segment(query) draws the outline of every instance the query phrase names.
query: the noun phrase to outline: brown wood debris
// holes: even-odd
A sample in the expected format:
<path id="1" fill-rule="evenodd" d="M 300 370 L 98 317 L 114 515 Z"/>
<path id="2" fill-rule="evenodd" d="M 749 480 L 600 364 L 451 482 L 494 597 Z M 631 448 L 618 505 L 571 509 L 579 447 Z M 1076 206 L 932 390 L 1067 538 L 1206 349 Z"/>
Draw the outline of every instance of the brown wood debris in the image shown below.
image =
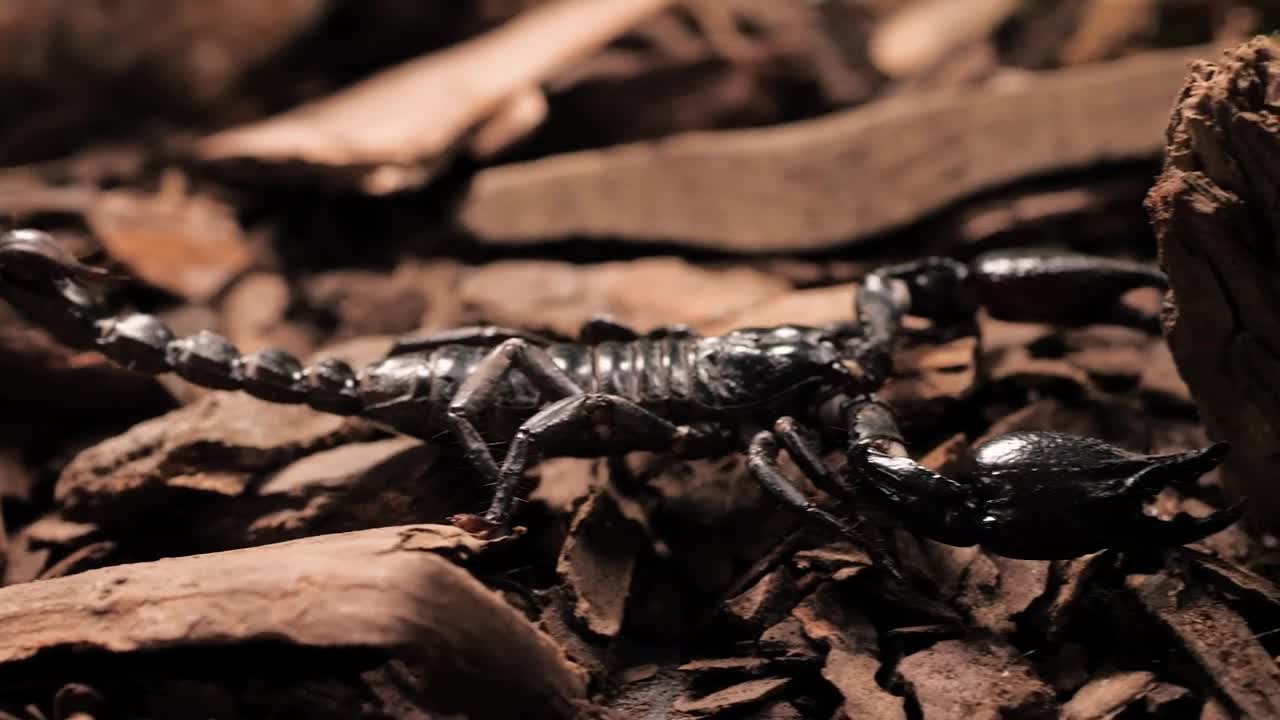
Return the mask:
<path id="1" fill-rule="evenodd" d="M 917 219 L 962 197 L 1030 175 L 1083 167 L 1104 160 L 1150 157 L 1160 152 L 1159 131 L 1167 124 L 1169 99 L 1185 76 L 1187 64 L 1212 50 L 1197 46 L 1147 54 L 1109 64 L 1073 68 L 1039 76 L 1012 78 L 975 92 L 942 91 L 925 96 L 907 95 L 814 120 L 762 129 L 689 134 L 655 142 L 559 156 L 485 170 L 477 174 L 459 212 L 461 227 L 487 243 L 533 243 L 567 235 L 666 243 L 739 252 L 796 251 L 827 247 L 861 239 Z M 1001 163 L 989 163 L 989 147 L 952 141 L 952 137 L 1001 137 L 1001 143 L 1022 151 L 1000 155 Z M 940 123 L 956 129 L 951 133 L 940 131 Z M 893 184 L 879 183 L 882 177 L 895 177 Z"/>
<path id="2" fill-rule="evenodd" d="M 1198 62 L 1179 97 L 1169 129 L 1168 156 L 1164 172 L 1146 200 L 1161 250 L 1161 264 L 1171 279 L 1170 306 L 1164 318 L 1170 347 L 1213 438 L 1233 443 L 1226 477 L 1230 490 L 1250 500 L 1253 520 L 1273 530 L 1280 526 L 1280 490 L 1273 480 L 1280 472 L 1274 443 L 1280 435 L 1280 397 L 1273 390 L 1280 382 L 1280 365 L 1271 349 L 1280 344 L 1280 277 L 1271 244 L 1280 227 L 1273 167 L 1280 156 L 1280 133 L 1277 129 L 1275 78 L 1280 69 L 1280 48 L 1273 40 L 1260 37 L 1215 59 Z"/>
<path id="3" fill-rule="evenodd" d="M 469 556 L 482 551 L 484 544 L 451 526 L 397 526 L 353 533 L 328 535 L 259 548 L 100 569 L 67 578 L 12 586 L 0 591 L 0 665 L 8 665 L 59 649 L 99 649 L 115 653 L 192 646 L 226 645 L 270 637 L 309 647 L 373 647 L 423 663 L 437 699 L 491 718 L 517 709 L 544 717 L 573 717 L 572 703 L 583 694 L 582 679 L 554 645 L 504 601 L 447 558 Z M 505 638 L 500 646 L 486 641 L 491 634 Z"/>
<path id="4" fill-rule="evenodd" d="M 246 162 L 256 165 L 302 165 L 347 172 L 358 187 L 369 194 L 386 194 L 421 186 L 437 173 L 463 145 L 470 144 L 470 152 L 488 156 L 534 129 L 545 117 L 545 101 L 538 86 L 566 64 L 599 48 L 640 20 L 670 5 L 674 0 L 628 0 L 603 4 L 588 0 L 558 0 L 534 9 L 484 35 L 385 71 L 340 92 L 261 121 L 214 134 L 200 141 L 197 152 L 205 162 Z"/>
<path id="5" fill-rule="evenodd" d="M 1244 718 L 1267 718 L 1280 714 L 1280 670 L 1243 618 L 1226 608 L 1208 593 L 1204 587 L 1192 581 L 1182 572 L 1171 570 L 1152 575 L 1130 575 L 1125 584 L 1155 621 L 1174 635 L 1180 647 L 1206 674 Z"/>

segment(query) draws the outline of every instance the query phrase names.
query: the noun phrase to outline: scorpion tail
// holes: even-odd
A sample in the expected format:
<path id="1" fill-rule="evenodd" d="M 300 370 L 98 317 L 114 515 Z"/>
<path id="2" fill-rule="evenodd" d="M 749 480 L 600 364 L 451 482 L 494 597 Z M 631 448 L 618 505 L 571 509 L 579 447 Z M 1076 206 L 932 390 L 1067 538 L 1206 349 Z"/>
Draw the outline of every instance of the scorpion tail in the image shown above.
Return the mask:
<path id="1" fill-rule="evenodd" d="M 18 310 L 51 333 L 61 342 L 77 348 L 94 348 L 97 334 L 95 324 L 106 312 L 93 287 L 96 282 L 102 282 L 108 275 L 107 271 L 82 264 L 51 236 L 41 231 L 21 229 L 0 233 L 0 296 L 12 303 Z"/>
<path id="2" fill-rule="evenodd" d="M 31 320 L 49 331 L 61 342 L 80 349 L 96 349 L 121 366 L 151 374 L 173 372 L 198 385 L 217 390 L 242 390 L 262 400 L 279 403 L 306 403 L 319 410 L 337 414 L 356 414 L 362 409 L 354 370 L 344 362 L 329 359 L 307 369 L 293 356 L 279 350 L 264 350 L 243 356 L 228 340 L 206 330 L 181 339 L 158 317 L 138 313 L 112 317 L 92 287 L 110 276 L 106 271 L 82 264 L 48 233 L 32 230 L 16 230 L 0 233 L 0 295 Z"/>

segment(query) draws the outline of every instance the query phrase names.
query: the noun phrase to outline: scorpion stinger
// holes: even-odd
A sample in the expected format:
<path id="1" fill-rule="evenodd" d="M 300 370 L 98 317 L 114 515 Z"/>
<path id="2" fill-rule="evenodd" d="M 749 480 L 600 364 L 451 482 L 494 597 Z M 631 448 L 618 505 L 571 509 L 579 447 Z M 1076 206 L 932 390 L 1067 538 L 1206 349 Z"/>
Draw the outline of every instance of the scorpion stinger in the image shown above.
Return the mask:
<path id="1" fill-rule="evenodd" d="M 995 438 L 976 450 L 971 474 L 953 481 L 912 462 L 893 414 L 874 397 L 892 371 L 892 350 L 905 314 L 925 315 L 940 323 L 971 320 L 978 306 L 1006 319 L 1070 324 L 1117 322 L 1151 328 L 1151 322 L 1123 309 L 1122 297 L 1130 288 L 1165 285 L 1160 273 L 1136 263 L 1058 253 L 985 255 L 968 264 L 945 258 L 929 258 L 873 271 L 860 285 L 853 322 L 825 328 L 796 325 L 739 329 L 717 336 L 700 336 L 672 326 L 642 333 L 605 318 L 587 323 L 578 342 L 558 342 L 514 328 L 465 328 L 403 339 L 389 356 L 358 371 L 338 359 L 309 366 L 280 350 L 242 354 L 224 338 L 206 331 L 182 338 L 151 314 L 110 316 L 91 289 L 104 274 L 80 263 L 45 232 L 19 230 L 0 234 L 0 295 L 68 345 L 97 349 L 117 364 L 151 374 L 174 372 L 193 383 L 218 390 L 242 390 L 271 403 L 305 403 L 322 412 L 366 417 L 421 439 L 450 434 L 479 478 L 496 488 L 486 513 L 453 518 L 461 526 L 477 532 L 501 531 L 510 520 L 522 476 L 531 464 L 550 456 L 600 457 L 640 450 L 671 452 L 682 458 L 710 457 L 746 447 L 750 471 L 781 503 L 859 542 L 859 525 L 817 506 L 782 473 L 777 459 L 784 448 L 817 487 L 851 504 L 865 496 L 895 514 L 916 532 L 953 544 L 985 543 L 997 552 L 1017 557 L 1063 557 L 1101 547 L 1180 544 L 1203 538 L 1239 518 L 1238 506 L 1203 519 L 1180 519 L 1167 523 L 1140 516 L 1141 504 L 1165 486 L 1185 484 L 1222 461 L 1226 446 L 1163 457 L 1134 456 L 1093 439 L 1049 433 L 1015 433 Z M 822 450 L 834 443 L 849 448 L 847 472 L 834 473 L 822 463 Z M 501 463 L 490 449 L 499 442 L 507 446 Z M 872 544 L 878 562 L 891 561 Z"/>

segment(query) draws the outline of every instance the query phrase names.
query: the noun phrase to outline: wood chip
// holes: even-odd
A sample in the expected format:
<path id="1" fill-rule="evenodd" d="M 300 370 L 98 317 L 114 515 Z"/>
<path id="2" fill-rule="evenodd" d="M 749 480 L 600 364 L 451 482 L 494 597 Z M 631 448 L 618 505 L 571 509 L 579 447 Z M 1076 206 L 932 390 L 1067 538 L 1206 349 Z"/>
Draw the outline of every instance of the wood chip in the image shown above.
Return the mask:
<path id="1" fill-rule="evenodd" d="M 254 472 L 272 469 L 303 455 L 370 433 L 367 428 L 341 417 L 318 413 L 305 406 L 270 405 L 242 393 L 212 393 L 174 412 L 140 424 L 125 433 L 82 452 L 65 467 L 56 487 L 56 496 L 68 516 L 78 519 L 111 515 L 114 509 L 143 507 L 182 488 L 225 497 L 242 494 Z"/>
<path id="2" fill-rule="evenodd" d="M 270 640 L 308 647 L 378 647 L 427 664 L 436 699 L 483 717 L 535 712 L 544 717 L 574 717 L 573 703 L 584 695 L 583 679 L 550 640 L 497 596 L 444 556 L 479 553 L 485 544 L 454 527 L 418 525 L 322 536 L 270 546 L 100 569 L 70 577 L 0 588 L 0 666 L 54 651 L 91 648 L 120 653 Z"/>
<path id="3" fill-rule="evenodd" d="M 1110 720 L 1156 687 L 1154 673 L 1142 671 L 1114 673 L 1097 677 L 1081 688 L 1063 708 L 1063 720 Z"/>
<path id="4" fill-rule="evenodd" d="M 231 279 L 250 265 L 254 259 L 232 207 L 208 197 L 188 194 L 184 177 L 174 173 L 167 175 L 158 194 L 153 195 L 127 190 L 115 190 L 101 193 L 87 210 L 86 219 L 95 235 L 114 258 L 126 264 L 132 273 L 149 283 L 195 302 L 206 302 L 224 288 Z"/>
<path id="5" fill-rule="evenodd" d="M 778 696 L 791 681 L 789 678 L 766 678 L 747 681 L 701 697 L 682 696 L 676 700 L 672 707 L 677 711 L 700 717 L 714 717 L 723 713 L 759 703 L 767 699 Z"/>
<path id="6" fill-rule="evenodd" d="M 1182 648 L 1244 716 L 1251 718 L 1268 718 L 1280 716 L 1280 669 L 1259 642 L 1254 632 L 1244 620 L 1191 579 L 1179 573 L 1167 571 L 1152 575 L 1129 575 L 1124 585 L 1134 594 L 1153 620 L 1171 632 Z"/>
<path id="7" fill-rule="evenodd" d="M 746 309 L 785 295 L 791 289 L 787 283 L 771 275 L 744 267 L 706 269 L 672 256 L 588 265 L 545 261 L 498 261 L 468 273 L 461 281 L 457 292 L 469 322 L 472 317 L 495 324 L 549 330 L 566 337 L 576 337 L 582 324 L 593 315 L 605 314 L 642 332 L 666 324 L 686 324 L 701 332 L 720 327 L 730 318 L 740 321 Z M 841 310 L 847 315 L 849 306 L 842 303 Z M 654 293 L 656 287 L 663 287 L 662 293 Z"/>
<path id="8" fill-rule="evenodd" d="M 836 688 L 844 698 L 843 711 L 850 718 L 872 717 L 885 719 L 906 718 L 903 700 L 880 687 L 876 679 L 881 667 L 875 627 L 858 611 L 849 606 L 848 598 L 841 597 L 833 585 L 827 584 L 820 587 L 793 610 L 793 616 L 801 622 L 807 636 L 812 640 L 829 648 L 821 675 Z"/>
<path id="9" fill-rule="evenodd" d="M 561 550 L 557 571 L 575 598 L 574 615 L 592 634 L 613 638 L 620 632 L 637 557 L 647 538 L 647 519 L 643 509 L 637 502 L 621 496 L 607 485 L 596 490 L 580 508 L 569 529 L 569 535 Z"/>
<path id="10" fill-rule="evenodd" d="M 961 92 L 952 90 L 893 98 L 818 119 L 760 129 L 687 134 L 658 141 L 569 154 L 489 169 L 477 174 L 458 212 L 461 225 L 483 242 L 536 243 L 568 236 L 671 243 L 736 252 L 794 251 L 827 247 L 866 238 L 912 221 L 970 194 L 1024 177 L 1128 158 L 1158 155 L 1171 101 L 1190 61 L 1206 56 L 1212 48 L 1197 47 L 1153 52 L 1110 63 L 1055 71 Z M 996 153 L 980 138 L 1000 138 L 1001 146 L 1019 147 L 1018 153 Z"/>
<path id="11" fill-rule="evenodd" d="M 1280 231 L 1280 201 L 1274 182 L 1274 169 L 1280 162 L 1280 132 L 1276 126 L 1274 78 L 1280 70 L 1280 46 L 1271 38 L 1259 37 L 1211 61 L 1198 62 L 1178 99 L 1169 129 L 1168 159 L 1163 173 L 1146 200 L 1161 251 L 1161 263 L 1170 279 L 1172 308 L 1164 317 L 1171 351 L 1214 439 L 1231 442 L 1233 448 L 1224 468 L 1229 491 L 1249 498 L 1252 518 L 1263 527 L 1280 529 L 1280 494 L 1272 480 L 1280 471 L 1274 440 L 1280 430 L 1280 396 L 1271 390 L 1280 382 L 1280 364 L 1271 349 L 1280 344 L 1280 305 L 1274 264 L 1263 250 Z"/>
<path id="12" fill-rule="evenodd" d="M 1006 717 L 1056 717 L 1053 691 L 1040 679 L 1015 647 L 995 638 L 972 638 L 944 641 L 904 658 L 897 667 L 898 676 L 919 705 L 924 717 L 933 720 L 967 720 Z"/>
<path id="13" fill-rule="evenodd" d="M 525 98 L 556 71 L 598 49 L 639 21 L 672 4 L 673 0 L 626 0 L 604 3 L 587 0 L 560 0 L 546 3 L 481 36 L 384 71 L 335 94 L 262 121 L 216 133 L 200 141 L 197 151 L 206 162 L 242 162 L 257 165 L 295 165 L 334 175 L 346 174 L 365 193 L 380 195 L 414 188 L 428 181 L 474 133 L 483 154 L 491 154 L 536 125 L 541 116 L 524 114 Z"/>
<path id="14" fill-rule="evenodd" d="M 905 4 L 902 8 L 877 26 L 869 41 L 868 51 L 872 62 L 885 75 L 895 78 L 910 76 L 936 66 L 950 53 L 962 47 L 985 40 L 998 25 L 1020 8 L 1018 0 L 974 0 L 960 4 L 951 0 L 916 0 Z"/>

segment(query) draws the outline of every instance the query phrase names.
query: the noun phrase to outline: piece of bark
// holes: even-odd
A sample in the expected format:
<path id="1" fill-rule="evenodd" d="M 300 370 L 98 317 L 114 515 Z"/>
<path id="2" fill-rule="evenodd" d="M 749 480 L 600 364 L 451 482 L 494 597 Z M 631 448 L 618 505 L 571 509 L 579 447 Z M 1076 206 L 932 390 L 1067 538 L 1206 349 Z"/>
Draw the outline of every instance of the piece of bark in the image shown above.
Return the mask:
<path id="1" fill-rule="evenodd" d="M 849 606 L 848 599 L 840 596 L 833 585 L 827 583 L 813 592 L 792 611 L 792 615 L 800 621 L 807 637 L 828 649 L 821 675 L 836 688 L 844 698 L 843 711 L 848 718 L 874 717 L 889 720 L 906 717 L 902 698 L 891 694 L 879 686 L 876 677 L 881 667 L 876 629 L 862 613 Z"/>
<path id="2" fill-rule="evenodd" d="M 453 527 L 424 525 L 391 527 L 311 538 L 263 547 L 100 569 L 69 577 L 0 589 L 0 668 L 53 651 L 98 649 L 120 654 L 178 647 L 229 645 L 266 639 L 309 647 L 374 647 L 427 664 L 433 700 L 482 718 L 533 712 L 544 717 L 574 717 L 573 704 L 584 695 L 583 679 L 550 640 L 501 599 L 448 559 L 480 553 L 486 544 Z"/>
<path id="3" fill-rule="evenodd" d="M 674 710 L 697 717 L 712 717 L 759 703 L 777 696 L 791 683 L 790 678 L 764 678 L 756 680 L 750 680 L 701 697 L 681 696 L 671 705 Z"/>
<path id="4" fill-rule="evenodd" d="M 55 417 L 59 432 L 66 433 L 86 423 L 80 416 L 90 416 L 99 421 L 105 416 L 114 414 L 137 418 L 173 407 L 173 400 L 154 378 L 113 365 L 95 353 L 82 353 L 58 344 L 44 331 L 23 326 L 16 318 L 0 316 L 0 375 L 6 379 L 0 386 L 0 404 L 16 417 L 39 428 L 36 418 L 47 413 Z"/>
<path id="5" fill-rule="evenodd" d="M 444 523 L 453 514 L 473 511 L 488 500 L 481 483 L 449 476 L 449 465 L 438 462 L 439 448 L 412 438 L 396 437 L 382 441 L 350 443 L 303 457 L 264 479 L 254 493 L 239 496 L 230 506 L 214 505 L 207 509 L 195 532 L 188 533 L 206 550 L 219 550 L 293 539 L 309 535 L 365 529 L 384 525 L 420 522 Z"/>
<path id="6" fill-rule="evenodd" d="M 290 287 L 282 276 L 274 273 L 258 272 L 244 276 L 227 291 L 221 306 L 225 327 L 225 337 L 244 354 L 272 348 L 283 350 L 297 357 L 304 357 L 315 351 L 315 333 L 285 319 L 292 302 Z"/>
<path id="7" fill-rule="evenodd" d="M 173 172 L 163 178 L 159 192 L 153 195 L 124 189 L 102 192 L 90 206 L 85 217 L 89 226 L 114 259 L 124 262 L 138 278 L 195 302 L 207 302 L 253 261 L 253 256 L 231 206 L 202 195 L 189 195 L 183 175 Z"/>
<path id="8" fill-rule="evenodd" d="M 1271 611 L 1280 612 L 1280 586 L 1269 580 L 1240 566 L 1205 553 L 1198 552 L 1185 547 L 1182 551 L 1190 561 L 1190 566 L 1194 571 L 1211 580 L 1214 584 L 1228 586 L 1231 593 L 1242 596 L 1261 607 L 1265 607 Z"/>
<path id="9" fill-rule="evenodd" d="M 878 393 L 881 400 L 892 409 L 904 426 L 910 428 L 931 426 L 975 390 L 978 380 L 977 364 L 979 345 L 977 337 L 967 336 L 939 344 L 899 343 L 893 358 L 893 376 Z"/>
<path id="10" fill-rule="evenodd" d="M 62 577 L 102 566 L 111 564 L 118 549 L 117 543 L 110 541 L 98 541 L 79 548 L 41 572 L 37 579 L 41 580 Z"/>
<path id="11" fill-rule="evenodd" d="M 986 40 L 993 30 L 1019 8 L 1018 0 L 977 0 L 965 3 L 957 3 L 950 0 L 914 0 L 879 24 L 870 38 L 868 52 L 872 63 L 884 74 L 893 78 L 907 77 L 937 66 L 947 55 L 962 47 Z"/>
<path id="12" fill-rule="evenodd" d="M 1100 162 L 1157 155 L 1171 97 L 1186 74 L 1186 64 L 1210 51 L 1202 47 L 1153 52 L 1109 63 L 1038 74 L 981 89 L 902 96 L 826 117 L 763 129 L 688 134 L 654 142 L 557 156 L 484 170 L 475 177 L 458 211 L 462 227 L 482 242 L 528 244 L 569 236 L 669 243 L 739 252 L 795 251 L 833 246 L 863 239 L 915 220 L 969 194 L 1031 175 L 1077 168 Z M 995 154 L 983 138 L 997 137 L 1020 152 Z"/>
<path id="13" fill-rule="evenodd" d="M 595 314 L 605 314 L 644 333 L 660 325 L 685 324 L 701 332 L 720 327 L 730 318 L 741 321 L 746 309 L 785 295 L 790 288 L 786 282 L 760 271 L 742 267 L 709 270 L 672 256 L 588 265 L 546 261 L 498 261 L 465 274 L 456 290 L 467 322 L 477 318 L 493 324 L 546 329 L 566 337 L 576 337 L 582 324 Z M 654 293 L 654 287 L 664 288 L 661 293 Z"/>
<path id="14" fill-rule="evenodd" d="M 680 665 L 677 669 L 695 676 L 699 682 L 709 679 L 715 679 L 728 676 L 737 679 L 744 677 L 758 677 L 763 675 L 776 674 L 788 668 L 788 663 L 779 658 L 756 657 L 713 658 L 696 660 Z M 808 667 L 807 662 L 794 665 L 798 667 Z"/>
<path id="15" fill-rule="evenodd" d="M 1129 706 L 1142 698 L 1156 686 L 1154 673 L 1142 671 L 1131 671 L 1114 673 L 1097 677 L 1081 688 L 1073 696 L 1063 707 L 1062 720 L 1112 720 Z"/>
<path id="16" fill-rule="evenodd" d="M 1050 566 L 1051 580 L 1049 590 L 1039 598 L 1031 610 L 1033 623 L 1050 641 L 1057 641 L 1065 631 L 1088 588 L 1093 575 L 1108 562 L 1110 557 L 1106 550 L 1072 559 L 1053 561 Z"/>
<path id="17" fill-rule="evenodd" d="M 763 628 L 764 624 L 777 622 L 788 609 L 788 605 L 794 602 L 797 585 L 797 581 L 793 573 L 785 567 L 779 567 L 764 575 L 750 587 L 724 602 L 724 612 L 733 619 L 749 627 Z"/>
<path id="18" fill-rule="evenodd" d="M 1107 246 L 1114 238 L 1145 230 L 1149 225 L 1144 213 L 1132 211 L 1150 187 L 1149 175 L 1134 173 L 1133 178 L 1099 181 L 1068 180 L 1056 183 L 1038 183 L 1030 188 L 1015 186 L 991 199 L 967 202 L 927 223 L 930 229 L 936 228 L 936 241 L 942 249 L 963 245 L 975 249 L 1021 243 L 1046 245 L 1059 238 L 1072 247 Z"/>
<path id="19" fill-rule="evenodd" d="M 231 498 L 245 492 L 255 473 L 272 470 L 310 453 L 349 441 L 365 439 L 381 433 L 366 422 L 317 412 L 304 405 L 283 405 L 264 402 L 242 392 L 209 392 L 190 404 L 163 416 L 140 423 L 124 433 L 80 452 L 63 470 L 54 492 L 57 500 L 70 519 L 100 518 L 118 522 L 132 522 L 132 512 L 168 497 L 194 492 Z M 328 347 L 308 359 L 311 364 L 327 357 L 340 357 L 358 368 L 385 354 L 390 339 L 370 337 Z"/>
<path id="20" fill-rule="evenodd" d="M 1149 575 L 1129 575 L 1124 585 L 1138 600 L 1154 622 L 1168 630 L 1185 653 L 1202 668 L 1205 677 L 1214 683 L 1245 718 L 1270 718 L 1280 716 L 1280 670 L 1245 620 L 1212 595 L 1192 577 L 1175 570 Z"/>
<path id="21" fill-rule="evenodd" d="M 1147 41 L 1157 28 L 1160 9 L 1158 0 L 1090 0 L 1085 3 L 1076 30 L 1059 51 L 1060 60 L 1065 66 L 1102 60 L 1114 57 L 1128 49 L 1136 42 Z"/>
<path id="22" fill-rule="evenodd" d="M 815 571 L 820 575 L 824 575 L 837 582 L 851 578 L 871 567 L 871 559 L 865 551 L 845 543 L 839 543 L 818 548 L 797 551 L 792 556 L 792 563 L 801 571 Z"/>
<path id="23" fill-rule="evenodd" d="M 647 540 L 647 520 L 643 508 L 634 500 L 621 496 L 607 484 L 595 491 L 580 508 L 569 529 L 569 536 L 563 545 L 556 570 L 575 597 L 574 616 L 587 630 L 596 635 L 611 638 L 617 636 L 622 628 L 624 612 L 630 595 L 633 574 L 638 555 Z"/>
<path id="24" fill-rule="evenodd" d="M 772 655 L 792 659 L 811 659 L 817 656 L 813 643 L 809 641 L 800 620 L 793 616 L 789 616 L 767 629 L 761 635 L 759 639 L 759 646 L 762 651 Z"/>
<path id="25" fill-rule="evenodd" d="M 242 494 L 255 473 L 278 467 L 303 455 L 371 433 L 367 426 L 297 405 L 270 405 L 242 393 L 212 393 L 174 412 L 134 426 L 129 431 L 82 452 L 65 467 L 54 492 L 64 512 L 74 519 L 109 518 L 124 507 L 145 507 L 182 488 L 227 497 Z"/>
<path id="26" fill-rule="evenodd" d="M 898 664 L 897 674 L 919 706 L 924 717 L 933 720 L 993 720 L 1004 717 L 1049 718 L 1058 717 L 1053 691 L 1038 677 L 1022 655 L 1015 647 L 995 638 L 974 637 L 940 642 L 925 650 L 908 656 Z"/>
<path id="27" fill-rule="evenodd" d="M 198 142 L 197 153 L 205 162 L 239 162 L 254 165 L 294 165 L 335 176 L 346 175 L 361 191 L 377 195 L 403 191 L 427 183 L 464 144 L 481 137 L 481 152 L 490 154 L 533 129 L 541 120 L 541 114 L 525 115 L 523 101 L 560 68 L 602 47 L 642 19 L 672 4 L 674 0 L 628 0 L 603 4 L 588 0 L 562 0 L 538 6 L 488 33 L 384 71 L 342 91 L 265 120 L 216 133 Z M 526 122 L 512 126 L 518 116 Z"/>
<path id="28" fill-rule="evenodd" d="M 158 94 L 167 102 L 208 102 L 228 92 L 241 73 L 283 47 L 285 43 L 310 27 L 333 4 L 328 0 L 290 0 L 269 6 L 243 0 L 174 3 L 167 0 L 138 0 L 100 7 L 94 13 L 77 13 L 71 8 L 35 2 L 17 2 L 6 8 L 5 21 L 0 31 L 0 80 L 38 82 L 51 90 L 73 79 L 113 87 L 121 79 L 142 74 L 164 89 Z M 71 87 L 83 93 L 89 88 L 79 83 Z"/>
<path id="29" fill-rule="evenodd" d="M 55 554 L 64 554 L 79 544 L 91 541 L 98 530 L 95 525 L 71 522 L 56 514 L 49 514 L 37 519 L 21 529 L 6 543 L 3 584 L 8 585 L 27 582 L 35 579 L 45 572 Z"/>
<path id="30" fill-rule="evenodd" d="M 1169 345 L 1213 438 L 1233 444 L 1225 465 L 1228 490 L 1249 499 L 1252 519 L 1267 528 L 1280 528 L 1280 491 L 1272 480 L 1280 473 L 1280 457 L 1275 452 L 1275 440 L 1280 430 L 1280 396 L 1273 391 L 1280 381 L 1280 363 L 1272 350 L 1280 344 L 1280 271 L 1271 242 L 1280 230 L 1280 199 L 1274 182 L 1280 162 L 1280 137 L 1275 80 L 1280 67 L 1276 41 L 1260 37 L 1213 60 L 1197 63 L 1177 102 L 1169 127 L 1165 170 L 1148 196 L 1147 204 L 1159 244 L 1161 263 L 1170 280 L 1170 305 L 1164 319 Z"/>
<path id="31" fill-rule="evenodd" d="M 692 679 L 690 675 L 681 672 L 672 667 L 661 668 L 654 676 L 648 679 L 626 684 L 610 693 L 608 698 L 602 703 L 613 715 L 608 717 L 633 718 L 640 720 L 666 720 L 672 716 L 672 705 L 675 699 L 687 691 Z"/>
<path id="32" fill-rule="evenodd" d="M 982 552 L 969 565 L 959 597 L 953 602 L 968 613 L 975 625 L 1003 635 L 1011 635 L 1016 629 L 1016 621 L 1048 588 L 1051 564 L 1047 561 L 1013 559 Z"/>

